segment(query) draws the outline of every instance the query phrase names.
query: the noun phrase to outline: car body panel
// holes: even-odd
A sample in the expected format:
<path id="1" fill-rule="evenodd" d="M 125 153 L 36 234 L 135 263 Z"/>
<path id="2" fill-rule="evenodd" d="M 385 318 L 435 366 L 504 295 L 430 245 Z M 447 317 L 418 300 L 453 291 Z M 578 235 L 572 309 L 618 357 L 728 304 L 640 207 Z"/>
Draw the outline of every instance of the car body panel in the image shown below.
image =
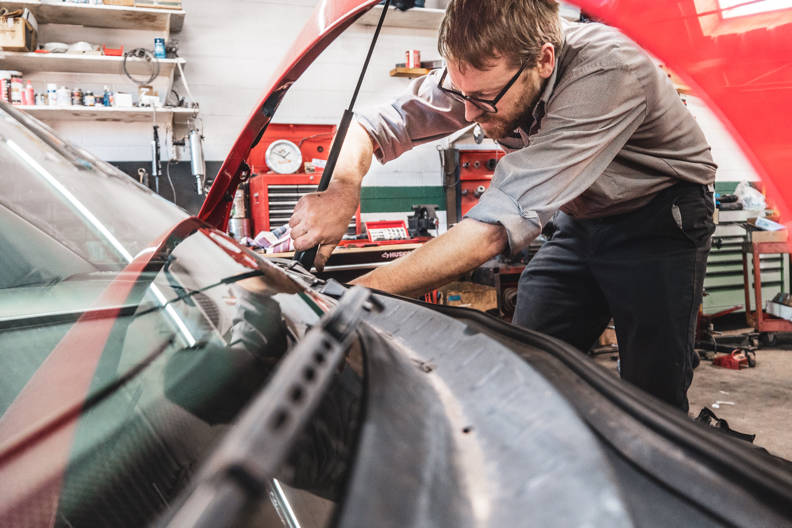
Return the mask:
<path id="1" fill-rule="evenodd" d="M 787 2 L 730 2 L 719 0 L 664 0 L 648 2 L 640 0 L 574 0 L 574 4 L 622 31 L 644 48 L 655 55 L 689 84 L 695 95 L 703 99 L 742 149 L 761 178 L 769 196 L 777 205 L 784 223 L 792 223 L 792 178 L 787 177 L 792 162 L 792 130 L 789 117 L 792 113 L 792 64 L 792 6 Z M 776 8 L 771 11 L 752 14 L 745 11 L 771 5 Z"/>

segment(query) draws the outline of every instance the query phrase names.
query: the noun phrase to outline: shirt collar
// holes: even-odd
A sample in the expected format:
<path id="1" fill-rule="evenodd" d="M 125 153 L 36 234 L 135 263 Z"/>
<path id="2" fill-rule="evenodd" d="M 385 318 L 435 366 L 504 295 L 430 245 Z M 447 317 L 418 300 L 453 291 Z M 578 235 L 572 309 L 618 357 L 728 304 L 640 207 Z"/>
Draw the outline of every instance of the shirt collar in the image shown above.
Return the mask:
<path id="1" fill-rule="evenodd" d="M 544 115 L 544 109 L 550 98 L 556 85 L 558 73 L 558 67 L 561 62 L 563 57 L 567 50 L 566 41 L 566 33 L 574 24 L 562 18 L 561 22 L 563 34 L 563 38 L 560 52 L 556 54 L 554 67 L 551 75 L 547 82 L 543 91 L 532 112 L 534 119 L 534 123 L 539 122 Z M 527 146 L 529 136 L 523 128 L 528 125 L 527 123 L 514 131 L 513 137 L 522 139 Z"/>
<path id="2" fill-rule="evenodd" d="M 555 62 L 553 71 L 540 98 L 540 101 L 547 103 L 552 94 L 557 81 L 558 68 L 567 50 L 566 43 L 566 32 L 572 27 L 572 23 L 562 18 L 561 22 L 563 34 L 563 38 L 560 51 L 557 52 L 555 56 Z"/>

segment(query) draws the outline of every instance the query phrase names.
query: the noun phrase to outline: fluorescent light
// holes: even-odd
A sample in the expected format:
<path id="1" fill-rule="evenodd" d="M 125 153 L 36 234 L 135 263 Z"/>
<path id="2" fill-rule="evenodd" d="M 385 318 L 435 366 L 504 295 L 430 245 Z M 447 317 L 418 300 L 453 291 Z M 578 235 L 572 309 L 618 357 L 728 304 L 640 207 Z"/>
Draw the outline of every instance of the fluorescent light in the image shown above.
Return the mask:
<path id="1" fill-rule="evenodd" d="M 98 219 L 71 193 L 45 169 L 28 154 L 15 143 L 11 140 L 7 140 L 8 146 L 27 163 L 33 168 L 74 206 L 86 220 L 94 226 L 121 255 L 127 262 L 131 262 L 133 257 Z"/>
<path id="2" fill-rule="evenodd" d="M 128 263 L 133 262 L 133 257 L 126 249 L 113 235 L 83 204 L 43 167 L 13 141 L 7 140 L 8 146 L 29 165 L 33 168 L 51 185 L 68 200 L 83 217 L 97 229 Z M 155 284 L 151 284 L 150 289 L 161 306 L 165 306 L 165 311 L 176 326 L 188 346 L 194 346 L 196 341 L 182 320 Z M 141 253 L 152 252 L 154 248 L 148 248 Z"/>
<path id="3" fill-rule="evenodd" d="M 719 7 L 722 11 L 722 15 L 724 19 L 733 18 L 786 9 L 792 9 L 792 0 L 760 0 L 756 1 L 744 0 L 718 0 Z"/>

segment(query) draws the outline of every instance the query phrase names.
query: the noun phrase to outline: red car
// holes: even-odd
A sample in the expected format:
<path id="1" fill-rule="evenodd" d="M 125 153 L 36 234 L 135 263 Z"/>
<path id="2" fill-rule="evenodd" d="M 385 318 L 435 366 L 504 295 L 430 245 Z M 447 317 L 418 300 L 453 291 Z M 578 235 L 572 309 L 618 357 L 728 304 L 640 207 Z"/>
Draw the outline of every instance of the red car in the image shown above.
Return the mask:
<path id="1" fill-rule="evenodd" d="M 285 92 L 329 43 L 379 0 L 322 0 L 281 64 L 215 180 L 199 218 L 193 218 L 17 110 L 0 103 L 0 359 L 0 527 L 187 526 L 452 526 L 456 527 L 557 526 L 792 526 L 792 471 L 789 463 L 696 423 L 603 372 L 568 345 L 467 309 L 427 305 L 318 280 L 291 261 L 266 261 L 222 234 L 232 205 L 226 198 L 246 174 L 245 158 L 272 119 Z M 755 14 L 724 0 L 592 1 L 579 2 L 587 11 L 620 28 L 682 75 L 732 129 L 787 219 L 792 191 L 782 172 L 792 164 L 791 84 L 792 8 L 762 1 L 776 11 Z"/>

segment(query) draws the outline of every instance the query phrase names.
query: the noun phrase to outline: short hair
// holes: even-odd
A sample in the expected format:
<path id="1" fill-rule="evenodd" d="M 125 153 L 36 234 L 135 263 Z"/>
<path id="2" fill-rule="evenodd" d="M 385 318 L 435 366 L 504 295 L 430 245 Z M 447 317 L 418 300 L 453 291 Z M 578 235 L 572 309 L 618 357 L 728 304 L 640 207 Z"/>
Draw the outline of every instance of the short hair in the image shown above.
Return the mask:
<path id="1" fill-rule="evenodd" d="M 559 4 L 554 0 L 450 0 L 439 33 L 438 50 L 445 59 L 467 64 L 479 70 L 485 70 L 492 66 L 492 60 L 506 57 L 512 67 L 520 67 L 525 61 L 538 65 L 542 46 L 546 43 L 552 44 L 558 55 L 563 41 L 563 33 L 559 13 Z"/>

